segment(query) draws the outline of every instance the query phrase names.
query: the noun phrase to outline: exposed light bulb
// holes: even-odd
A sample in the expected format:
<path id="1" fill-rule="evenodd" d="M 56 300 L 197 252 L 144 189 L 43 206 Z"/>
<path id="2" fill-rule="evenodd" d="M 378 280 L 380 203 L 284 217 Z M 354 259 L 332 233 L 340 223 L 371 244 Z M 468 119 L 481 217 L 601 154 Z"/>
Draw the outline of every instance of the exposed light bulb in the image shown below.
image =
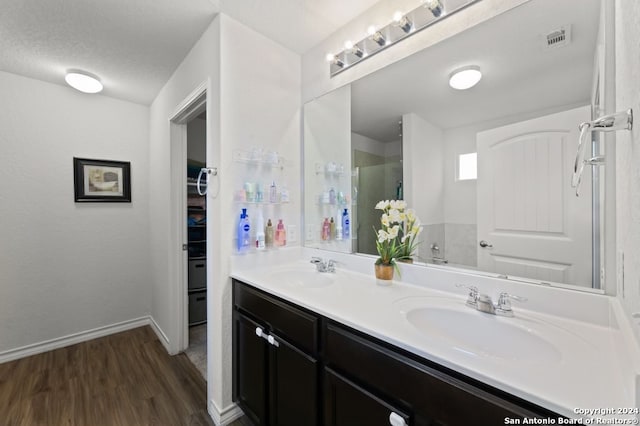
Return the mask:
<path id="1" fill-rule="evenodd" d="M 326 61 L 337 66 L 342 67 L 344 66 L 344 63 L 335 55 L 330 53 L 326 55 Z"/>
<path id="2" fill-rule="evenodd" d="M 450 74 L 449 85 L 453 88 L 459 90 L 465 90 L 470 88 L 476 85 L 482 78 L 482 74 L 478 66 L 473 65 L 457 69 Z"/>
<path id="3" fill-rule="evenodd" d="M 367 32 L 369 36 L 374 36 L 376 34 L 377 30 L 375 26 L 373 25 L 372 25 L 368 27 Z"/>
<path id="4" fill-rule="evenodd" d="M 344 46 L 346 50 L 350 50 L 353 49 L 353 42 L 350 40 L 349 40 L 345 42 Z"/>
<path id="5" fill-rule="evenodd" d="M 402 12 L 400 11 L 396 11 L 393 16 L 393 20 L 398 23 L 402 20 L 403 16 Z"/>
<path id="6" fill-rule="evenodd" d="M 421 0 L 424 7 L 428 8 L 430 10 L 434 17 L 438 18 L 439 17 L 444 13 L 444 8 L 440 0 Z"/>

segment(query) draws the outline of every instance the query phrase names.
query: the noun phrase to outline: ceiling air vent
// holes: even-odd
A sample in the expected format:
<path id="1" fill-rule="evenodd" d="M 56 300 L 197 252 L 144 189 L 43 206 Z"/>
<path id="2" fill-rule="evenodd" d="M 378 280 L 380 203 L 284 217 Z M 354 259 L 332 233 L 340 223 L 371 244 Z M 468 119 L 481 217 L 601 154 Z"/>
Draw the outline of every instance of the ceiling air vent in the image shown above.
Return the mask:
<path id="1" fill-rule="evenodd" d="M 567 45 L 570 41 L 571 35 L 571 30 L 570 26 L 564 26 L 560 28 L 550 32 L 546 34 L 546 44 L 547 48 L 554 48 L 563 46 Z"/>

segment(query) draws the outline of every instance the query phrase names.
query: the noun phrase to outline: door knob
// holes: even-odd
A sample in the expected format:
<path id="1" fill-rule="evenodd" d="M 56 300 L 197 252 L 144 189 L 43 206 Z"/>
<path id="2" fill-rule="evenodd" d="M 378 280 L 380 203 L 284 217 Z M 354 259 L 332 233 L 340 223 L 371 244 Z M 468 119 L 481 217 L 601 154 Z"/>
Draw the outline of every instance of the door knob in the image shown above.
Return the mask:
<path id="1" fill-rule="evenodd" d="M 479 243 L 480 247 L 485 248 L 492 248 L 493 246 L 493 245 L 484 240 L 481 240 Z"/>

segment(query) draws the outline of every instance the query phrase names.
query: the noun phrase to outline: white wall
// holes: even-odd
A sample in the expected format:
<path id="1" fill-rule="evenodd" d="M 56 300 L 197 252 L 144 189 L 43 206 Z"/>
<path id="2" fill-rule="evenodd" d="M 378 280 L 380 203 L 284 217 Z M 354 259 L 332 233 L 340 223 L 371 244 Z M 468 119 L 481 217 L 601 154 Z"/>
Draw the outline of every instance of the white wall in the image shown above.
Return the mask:
<path id="1" fill-rule="evenodd" d="M 0 354 L 25 346 L 149 315 L 150 274 L 148 213 L 148 127 L 149 109 L 143 106 L 98 95 L 86 95 L 65 87 L 6 73 L 0 71 L 0 90 L 3 100 L 0 104 L 0 245 Z M 131 161 L 132 203 L 74 203 L 73 160 L 74 157 Z"/>
<path id="2" fill-rule="evenodd" d="M 151 297 L 153 318 L 167 338 L 169 346 L 179 348 L 180 324 L 174 302 L 181 299 L 178 284 L 182 277 L 179 273 L 179 260 L 172 251 L 180 242 L 179 228 L 184 225 L 178 223 L 171 207 L 181 205 L 182 201 L 171 197 L 171 164 L 172 150 L 169 119 L 174 115 L 179 104 L 203 83 L 207 83 L 207 157 L 207 164 L 219 167 L 221 177 L 230 170 L 220 161 L 220 104 L 219 100 L 220 60 L 220 17 L 216 17 L 159 93 L 150 108 L 149 179 L 150 226 L 153 231 L 151 235 L 152 287 Z M 226 263 L 221 254 L 222 242 L 220 238 L 221 218 L 221 206 L 219 198 L 208 195 L 207 208 L 214 213 L 214 220 L 209 219 L 207 229 L 209 249 L 214 255 L 208 258 L 208 306 L 209 316 L 208 339 L 209 343 L 208 352 L 209 363 L 208 376 L 209 397 L 213 396 L 215 402 L 221 404 L 224 387 L 222 382 L 221 313 L 219 309 L 213 309 L 226 278 L 223 274 Z"/>
<path id="3" fill-rule="evenodd" d="M 624 253 L 624 279 L 618 274 L 618 296 L 629 315 L 640 311 L 640 238 L 640 166 L 640 127 L 636 122 L 632 131 L 620 131 L 616 133 L 617 232 L 618 255 Z M 640 3 L 628 0 L 616 0 L 615 21 L 616 32 L 615 36 L 616 54 L 615 78 L 616 82 L 616 111 L 622 111 L 632 107 L 636 116 L 640 111 L 640 57 L 638 53 L 640 46 L 640 28 L 637 24 L 640 19 Z M 640 340 L 640 327 L 637 319 L 629 318 L 635 325 L 636 334 Z"/>
<path id="4" fill-rule="evenodd" d="M 152 237 L 153 283 L 153 315 L 173 347 L 180 334 L 175 306 L 179 277 L 176 257 L 172 255 L 173 245 L 179 241 L 176 235 L 180 226 L 172 217 L 170 207 L 181 200 L 171 200 L 171 149 L 169 120 L 178 105 L 201 83 L 208 81 L 207 125 L 207 165 L 219 168 L 219 174 L 206 197 L 209 214 L 207 231 L 208 247 L 208 397 L 218 415 L 223 415 L 232 405 L 231 284 L 229 277 L 230 260 L 233 255 L 234 231 L 240 205 L 233 202 L 233 194 L 237 186 L 246 179 L 247 165 L 233 161 L 233 151 L 258 146 L 284 154 L 288 161 L 282 178 L 290 190 L 291 203 L 278 207 L 277 215 L 290 225 L 300 228 L 300 57 L 226 16 L 218 15 L 161 91 L 151 106 L 150 181 L 154 183 L 150 193 Z"/>
<path id="5" fill-rule="evenodd" d="M 444 142 L 442 130 L 413 113 L 403 115 L 403 177 L 405 199 L 410 207 L 414 209 L 424 225 L 444 223 L 444 187 L 443 183 L 444 171 Z"/>
<path id="6" fill-rule="evenodd" d="M 319 197 L 333 188 L 337 194 L 340 190 L 346 195 L 351 196 L 351 177 L 350 170 L 352 162 L 351 155 L 351 94 L 350 87 L 346 86 L 325 95 L 308 103 L 304 107 L 304 172 L 305 194 L 304 212 L 305 222 L 305 246 L 350 252 L 351 248 L 350 241 L 324 241 L 320 238 L 322 221 L 326 218 L 333 217 L 337 220 L 341 219 L 340 206 L 333 204 L 319 203 Z M 341 175 L 325 172 L 325 166 L 330 162 L 342 165 L 345 172 Z"/>

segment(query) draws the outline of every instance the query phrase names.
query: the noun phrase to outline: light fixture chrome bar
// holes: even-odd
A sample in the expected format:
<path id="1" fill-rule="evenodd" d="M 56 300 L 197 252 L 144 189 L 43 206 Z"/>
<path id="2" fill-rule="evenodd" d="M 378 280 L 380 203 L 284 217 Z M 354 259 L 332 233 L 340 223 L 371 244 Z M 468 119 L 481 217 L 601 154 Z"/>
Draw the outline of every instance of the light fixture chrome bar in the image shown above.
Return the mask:
<path id="1" fill-rule="evenodd" d="M 396 13 L 390 23 L 381 27 L 370 26 L 367 32 L 367 36 L 356 43 L 352 43 L 350 48 L 345 47 L 341 52 L 327 54 L 330 70 L 330 76 L 332 77 L 352 67 L 361 61 L 366 59 L 404 39 L 458 12 L 481 0 L 421 0 L 419 6 L 406 13 Z"/>

